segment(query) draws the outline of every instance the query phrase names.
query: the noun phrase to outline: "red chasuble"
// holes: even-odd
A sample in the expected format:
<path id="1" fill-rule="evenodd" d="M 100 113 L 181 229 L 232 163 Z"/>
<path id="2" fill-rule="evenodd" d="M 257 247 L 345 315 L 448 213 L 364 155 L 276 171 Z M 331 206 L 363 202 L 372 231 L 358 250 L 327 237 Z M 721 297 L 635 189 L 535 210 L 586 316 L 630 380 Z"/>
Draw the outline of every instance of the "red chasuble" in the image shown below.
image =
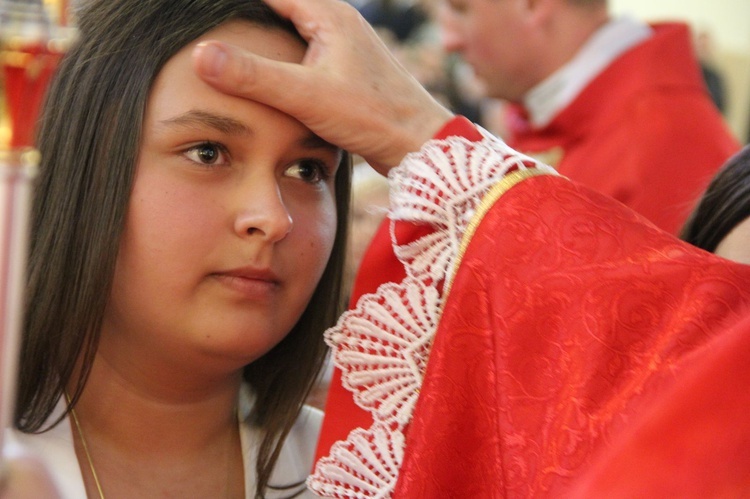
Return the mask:
<path id="1" fill-rule="evenodd" d="M 579 95 L 546 126 L 535 129 L 521 119 L 515 121 L 508 144 L 516 150 L 529 154 L 554 167 L 563 175 L 620 201 L 668 232 L 676 234 L 717 169 L 741 147 L 710 98 L 693 51 L 691 34 L 686 24 L 655 24 L 653 36 L 623 54 L 594 79 Z"/>
<path id="2" fill-rule="evenodd" d="M 394 497 L 560 497 L 578 480 L 587 480 L 587 470 L 597 459 L 630 464 L 626 480 L 616 475 L 618 467 L 610 463 L 608 472 L 621 479 L 603 488 L 611 495 L 624 483 L 629 491 L 640 491 L 641 474 L 632 471 L 650 468 L 649 485 L 659 484 L 665 472 L 680 471 L 679 478 L 690 484 L 678 490 L 694 498 L 732 486 L 750 488 L 750 429 L 745 410 L 738 411 L 750 394 L 750 368 L 746 361 L 717 374 L 701 365 L 707 356 L 733 355 L 735 340 L 743 341 L 746 356 L 750 342 L 723 335 L 750 335 L 750 323 L 733 334 L 731 328 L 745 317 L 750 298 L 750 267 L 734 264 L 691 247 L 662 232 L 616 202 L 558 177 L 545 176 L 526 180 L 504 194 L 484 216 L 463 257 L 441 318 L 416 409 L 407 435 L 405 455 Z M 692 386 L 721 387 L 725 396 L 714 397 L 733 406 L 714 415 L 709 404 L 681 414 L 674 407 L 691 407 L 689 394 L 675 392 L 683 378 Z M 652 422 L 641 416 L 649 410 L 660 415 L 653 425 L 665 431 L 621 443 L 634 426 Z M 710 490 L 702 489 L 700 481 L 718 467 L 732 469 L 721 477 L 735 482 Z M 713 452 L 713 467 L 704 469 L 705 451 L 725 444 L 729 453 Z M 729 445 L 736 434 L 744 437 L 743 445 Z M 608 457 L 613 441 L 624 448 Z M 716 434 L 727 435 L 720 444 L 712 442 Z M 647 467 L 639 460 L 650 455 Z M 654 457 L 656 449 L 668 449 Z"/>
<path id="3" fill-rule="evenodd" d="M 380 288 L 374 298 L 365 296 L 334 333 L 333 341 L 349 357 L 355 378 L 348 378 L 362 406 L 371 410 L 375 420 L 351 401 L 351 394 L 339 386 L 331 392 L 321 442 L 344 438 L 356 426 L 362 426 L 333 447 L 331 456 L 321 460 L 309 485 L 319 493 L 333 497 L 625 497 L 674 493 L 687 498 L 750 489 L 750 426 L 745 415 L 750 389 L 750 370 L 744 361 L 750 353 L 750 267 L 730 262 L 678 241 L 618 202 L 568 180 L 533 168 L 508 174 L 486 191 L 466 229 L 446 284 L 436 287 L 443 296 L 435 319 L 430 296 L 394 286 Z M 417 389 L 385 375 L 385 383 L 396 383 L 378 399 L 379 366 L 388 369 L 415 362 L 421 375 Z M 406 336 L 393 335 L 378 344 L 376 329 L 409 331 L 434 319 L 436 325 L 429 344 L 401 345 Z M 424 227 L 397 221 L 392 235 L 403 261 L 408 236 L 424 237 Z M 400 318 L 383 291 L 402 297 L 413 317 Z M 393 349 L 406 351 L 405 362 L 388 365 L 376 354 Z M 474 163 L 476 153 L 456 154 L 445 145 L 450 164 Z M 414 399 L 413 412 L 403 409 Z M 437 154 L 424 153 L 426 163 Z M 319 453 L 329 453 L 329 443 Z"/>

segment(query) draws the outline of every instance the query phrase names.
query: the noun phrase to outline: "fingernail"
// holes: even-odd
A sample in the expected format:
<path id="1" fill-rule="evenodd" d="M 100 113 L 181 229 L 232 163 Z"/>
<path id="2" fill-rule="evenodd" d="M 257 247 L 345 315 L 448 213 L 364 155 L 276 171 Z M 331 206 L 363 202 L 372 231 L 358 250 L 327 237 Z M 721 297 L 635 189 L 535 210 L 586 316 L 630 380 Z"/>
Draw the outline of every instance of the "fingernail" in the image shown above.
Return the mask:
<path id="1" fill-rule="evenodd" d="M 227 62 L 228 55 L 225 49 L 219 45 L 202 41 L 197 47 L 197 54 L 199 62 L 199 68 L 202 74 L 206 76 L 218 76 L 223 70 Z"/>

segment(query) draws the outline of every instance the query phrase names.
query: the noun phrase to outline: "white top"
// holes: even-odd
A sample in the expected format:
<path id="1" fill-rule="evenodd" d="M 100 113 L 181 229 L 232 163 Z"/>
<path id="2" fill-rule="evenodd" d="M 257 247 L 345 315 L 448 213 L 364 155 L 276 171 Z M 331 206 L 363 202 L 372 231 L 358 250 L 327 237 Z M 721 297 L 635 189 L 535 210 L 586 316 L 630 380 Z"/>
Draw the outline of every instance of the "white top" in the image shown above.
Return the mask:
<path id="1" fill-rule="evenodd" d="M 571 60 L 529 91 L 524 97 L 523 104 L 529 114 L 530 123 L 535 127 L 543 127 L 550 123 L 554 117 L 574 100 L 590 82 L 624 52 L 650 37 L 654 31 L 646 24 L 629 17 L 623 17 L 610 21 L 594 33 Z"/>
<path id="2" fill-rule="evenodd" d="M 48 468 L 60 493 L 61 499 L 87 499 L 81 471 L 74 449 L 71 422 L 69 417 L 49 431 L 39 434 L 27 434 L 14 430 L 6 431 L 5 454 L 17 454 L 20 447 L 38 456 Z M 305 406 L 286 440 L 269 483 L 280 485 L 304 481 L 311 471 L 322 420 L 322 412 L 314 408 Z M 246 498 L 254 497 L 255 487 L 255 467 L 257 447 L 260 443 L 260 432 L 248 424 L 240 423 L 240 431 L 245 477 Z M 239 417 L 241 422 L 245 420 L 250 411 L 251 401 L 249 390 L 243 390 L 240 399 Z M 281 491 L 269 490 L 265 496 L 269 498 L 288 496 L 290 491 Z M 64 411 L 65 404 L 61 401 L 50 418 L 51 422 Z M 317 497 L 306 489 L 299 497 Z"/>

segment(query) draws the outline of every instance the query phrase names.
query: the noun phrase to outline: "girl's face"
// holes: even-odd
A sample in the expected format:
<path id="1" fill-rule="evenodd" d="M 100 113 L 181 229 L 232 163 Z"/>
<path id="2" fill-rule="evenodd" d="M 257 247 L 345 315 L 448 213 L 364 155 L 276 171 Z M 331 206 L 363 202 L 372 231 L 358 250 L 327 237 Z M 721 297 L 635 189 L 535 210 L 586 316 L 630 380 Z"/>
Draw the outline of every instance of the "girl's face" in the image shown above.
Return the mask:
<path id="1" fill-rule="evenodd" d="M 99 350 L 111 364 L 132 365 L 133 359 L 154 360 L 160 365 L 199 366 L 196 361 L 236 369 L 266 353 L 289 332 L 305 308 L 323 272 L 332 249 L 336 228 L 334 178 L 342 152 L 319 138 L 294 119 L 271 108 L 217 92 L 194 75 L 190 51 L 202 40 L 214 39 L 231 43 L 269 58 L 297 63 L 303 58 L 304 46 L 289 34 L 236 21 L 218 27 L 177 53 L 164 67 L 153 86 L 143 124 L 143 136 L 129 208 Z"/>

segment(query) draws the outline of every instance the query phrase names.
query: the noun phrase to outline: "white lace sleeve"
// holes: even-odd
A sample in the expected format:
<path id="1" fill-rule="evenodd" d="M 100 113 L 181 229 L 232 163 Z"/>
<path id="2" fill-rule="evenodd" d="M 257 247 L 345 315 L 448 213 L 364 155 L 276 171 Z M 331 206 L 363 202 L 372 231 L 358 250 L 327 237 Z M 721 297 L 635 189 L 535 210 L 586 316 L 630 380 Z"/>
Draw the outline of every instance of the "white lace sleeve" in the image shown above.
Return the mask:
<path id="1" fill-rule="evenodd" d="M 374 425 L 368 429 L 359 428 L 351 432 L 345 441 L 335 443 L 329 456 L 318 461 L 314 474 L 308 479 L 308 487 L 321 496 L 339 498 L 389 498 L 395 486 L 404 452 L 404 431 L 411 419 L 442 308 L 441 284 L 450 281 L 462 239 L 485 194 L 511 172 L 533 169 L 553 173 L 552 169 L 511 149 L 501 141 L 482 130 L 484 138 L 480 143 L 459 137 L 430 141 L 418 152 L 410 154 L 388 175 L 391 186 L 391 219 L 432 225 L 435 231 L 407 245 L 398 245 L 394 239 L 395 254 L 405 265 L 408 277 L 400 283 L 385 283 L 375 293 L 363 296 L 354 309 L 342 315 L 336 326 L 325 332 L 326 342 L 332 347 L 334 364 L 342 370 L 342 384 L 352 392 L 356 404 L 372 414 Z"/>

